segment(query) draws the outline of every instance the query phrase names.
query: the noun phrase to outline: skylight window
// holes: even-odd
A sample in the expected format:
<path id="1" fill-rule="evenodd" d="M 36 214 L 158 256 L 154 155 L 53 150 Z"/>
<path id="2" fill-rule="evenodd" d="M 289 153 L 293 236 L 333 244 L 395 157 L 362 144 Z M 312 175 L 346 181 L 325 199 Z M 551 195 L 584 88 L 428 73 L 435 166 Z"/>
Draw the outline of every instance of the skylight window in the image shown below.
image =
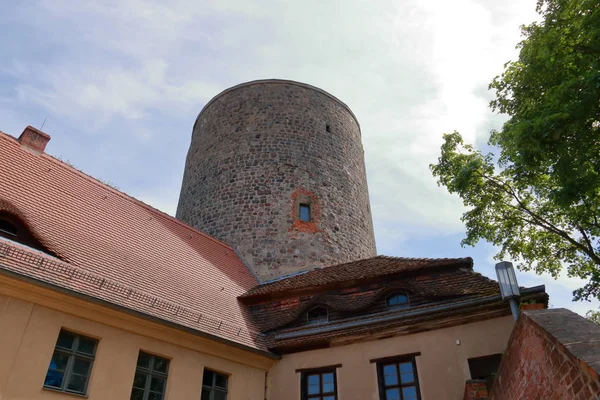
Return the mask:
<path id="1" fill-rule="evenodd" d="M 408 295 L 407 295 L 403 293 L 395 293 L 386 298 L 386 303 L 388 308 L 393 309 L 406 307 L 410 304 L 409 303 Z"/>
<path id="2" fill-rule="evenodd" d="M 328 322 L 328 312 L 326 308 L 322 307 L 316 307 L 307 312 L 307 323 L 310 324 L 317 324 L 321 323 Z"/>
<path id="3" fill-rule="evenodd" d="M 10 238 L 13 237 L 17 237 L 17 232 L 18 234 L 17 228 L 15 225 L 8 221 L 4 219 L 0 219 L 0 235 L 2 235 Z"/>

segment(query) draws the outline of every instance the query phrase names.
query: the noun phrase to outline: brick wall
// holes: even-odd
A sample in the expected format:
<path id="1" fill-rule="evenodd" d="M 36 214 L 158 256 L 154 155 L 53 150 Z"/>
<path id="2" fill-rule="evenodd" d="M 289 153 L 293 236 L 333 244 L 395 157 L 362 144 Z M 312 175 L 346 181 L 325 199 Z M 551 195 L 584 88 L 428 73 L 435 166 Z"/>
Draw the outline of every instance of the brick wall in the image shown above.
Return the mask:
<path id="1" fill-rule="evenodd" d="M 525 399 L 596 400 L 600 395 L 600 382 L 598 374 L 600 370 L 600 327 L 580 316 L 566 309 L 548 309 L 550 310 L 528 311 L 521 313 L 510 339 L 490 395 L 491 400 L 520 400 Z"/>
<path id="2" fill-rule="evenodd" d="M 309 268 L 326 266 L 375 256 L 376 252 L 360 128 L 355 117 L 347 106 L 331 95 L 315 87 L 291 81 L 267 80 L 246 83 L 224 91 L 206 105 L 196 121 L 188 154 L 177 212 L 177 218 L 231 245 L 262 282 L 267 280 Z M 311 204 L 312 221 L 300 221 L 298 214 L 299 204 Z"/>
<path id="3" fill-rule="evenodd" d="M 468 380 L 465 385 L 465 391 L 464 395 L 463 400 L 481 400 L 488 399 L 488 391 L 485 380 Z"/>

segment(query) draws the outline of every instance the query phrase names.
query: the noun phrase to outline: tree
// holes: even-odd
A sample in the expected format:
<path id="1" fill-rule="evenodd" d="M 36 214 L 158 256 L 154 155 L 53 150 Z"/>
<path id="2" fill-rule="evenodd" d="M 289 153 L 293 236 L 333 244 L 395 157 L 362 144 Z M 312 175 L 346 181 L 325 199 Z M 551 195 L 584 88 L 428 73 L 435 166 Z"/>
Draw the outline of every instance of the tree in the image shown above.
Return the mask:
<path id="1" fill-rule="evenodd" d="M 588 311 L 586 314 L 586 318 L 591 321 L 599 325 L 600 325 L 600 311 Z"/>
<path id="2" fill-rule="evenodd" d="M 520 49 L 519 60 L 505 64 L 504 72 L 492 81 L 490 87 L 497 95 L 490 105 L 493 110 L 509 117 L 501 130 L 491 132 L 489 144 L 501 150 L 499 156 L 486 154 L 465 143 L 458 132 L 445 135 L 438 163 L 430 166 L 439 184 L 461 197 L 468 210 L 462 217 L 467 229 L 462 245 L 474 245 L 482 238 L 501 248 L 496 258 L 511 257 L 521 270 L 533 270 L 538 273 L 548 272 L 556 277 L 565 265 L 569 275 L 587 279 L 585 286 L 573 292 L 576 300 L 600 297 L 600 28 L 600 6 L 597 0 L 539 0 L 537 7 L 542 21 L 522 27 L 523 40 L 516 47 Z"/>

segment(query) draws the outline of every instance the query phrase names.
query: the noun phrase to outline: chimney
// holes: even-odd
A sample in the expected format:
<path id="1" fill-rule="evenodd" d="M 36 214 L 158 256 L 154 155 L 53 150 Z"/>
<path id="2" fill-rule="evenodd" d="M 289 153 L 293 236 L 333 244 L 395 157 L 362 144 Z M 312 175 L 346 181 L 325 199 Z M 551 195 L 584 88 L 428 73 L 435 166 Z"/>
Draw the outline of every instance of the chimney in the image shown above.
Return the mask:
<path id="1" fill-rule="evenodd" d="M 24 146 L 34 151 L 34 152 L 43 153 L 48 142 L 50 141 L 51 137 L 47 134 L 31 126 L 27 126 L 22 133 L 18 139 L 22 146 Z"/>

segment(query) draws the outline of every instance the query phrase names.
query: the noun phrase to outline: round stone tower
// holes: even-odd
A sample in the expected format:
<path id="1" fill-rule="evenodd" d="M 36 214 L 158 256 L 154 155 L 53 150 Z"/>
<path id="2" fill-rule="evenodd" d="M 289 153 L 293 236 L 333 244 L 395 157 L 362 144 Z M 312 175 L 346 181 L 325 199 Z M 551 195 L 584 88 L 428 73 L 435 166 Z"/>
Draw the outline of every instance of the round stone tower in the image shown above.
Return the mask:
<path id="1" fill-rule="evenodd" d="M 261 80 L 241 84 L 228 89 L 214 97 L 201 111 L 194 125 L 177 212 L 178 219 L 231 245 L 262 282 L 296 272 L 376 256 L 376 251 L 359 124 L 351 110 L 342 102 L 325 91 L 309 85 L 285 80 Z"/>

